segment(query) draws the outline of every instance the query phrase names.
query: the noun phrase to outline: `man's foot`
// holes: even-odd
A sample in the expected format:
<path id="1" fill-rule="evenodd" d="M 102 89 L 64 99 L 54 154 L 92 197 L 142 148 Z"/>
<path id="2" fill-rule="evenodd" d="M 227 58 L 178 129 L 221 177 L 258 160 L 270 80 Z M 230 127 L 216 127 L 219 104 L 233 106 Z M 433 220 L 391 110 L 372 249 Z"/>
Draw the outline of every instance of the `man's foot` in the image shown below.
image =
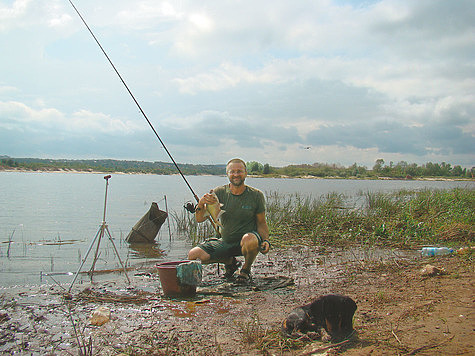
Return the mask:
<path id="1" fill-rule="evenodd" d="M 250 282 L 251 278 L 250 270 L 241 269 L 240 273 L 239 274 L 236 279 L 236 283 L 243 284 Z"/>
<path id="2" fill-rule="evenodd" d="M 231 279 L 235 273 L 241 265 L 241 262 L 239 261 L 234 257 L 233 258 L 231 264 L 225 265 L 225 272 L 224 277 L 227 279 Z"/>

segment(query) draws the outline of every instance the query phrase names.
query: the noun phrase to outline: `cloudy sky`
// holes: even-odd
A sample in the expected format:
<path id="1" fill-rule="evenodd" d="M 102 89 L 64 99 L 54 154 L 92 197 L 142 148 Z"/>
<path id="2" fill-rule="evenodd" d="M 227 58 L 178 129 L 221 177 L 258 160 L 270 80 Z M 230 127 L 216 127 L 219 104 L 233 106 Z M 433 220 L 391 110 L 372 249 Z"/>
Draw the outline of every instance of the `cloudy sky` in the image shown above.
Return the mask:
<path id="1" fill-rule="evenodd" d="M 475 165 L 475 10 L 474 1 L 402 0 L 361 1 L 339 0 L 264 0 L 260 1 L 216 0 L 72 0 L 113 62 L 177 163 L 221 164 L 235 156 L 276 166 L 317 162 L 373 166 L 376 159 L 407 163 L 445 162 L 470 167 Z M 109 63 L 68 0 L 0 0 L 0 154 L 16 157 L 65 158 L 106 158 L 169 162 L 168 156 Z"/>

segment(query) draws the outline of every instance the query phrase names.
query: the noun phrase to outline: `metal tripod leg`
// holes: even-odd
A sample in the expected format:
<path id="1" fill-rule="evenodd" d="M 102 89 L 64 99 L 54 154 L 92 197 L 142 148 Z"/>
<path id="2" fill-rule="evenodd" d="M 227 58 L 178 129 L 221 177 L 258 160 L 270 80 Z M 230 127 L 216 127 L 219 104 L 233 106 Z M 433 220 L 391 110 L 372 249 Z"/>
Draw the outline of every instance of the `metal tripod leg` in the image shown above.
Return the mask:
<path id="1" fill-rule="evenodd" d="M 106 181 L 106 187 L 105 192 L 104 205 L 103 218 L 102 223 L 97 233 L 89 247 L 83 260 L 75 275 L 73 280 L 69 288 L 68 293 L 70 292 L 78 276 L 78 275 L 87 259 L 88 255 L 97 239 L 97 244 L 94 259 L 90 271 L 89 270 L 90 278 L 92 279 L 96 262 L 98 257 L 100 244 L 101 240 L 106 230 L 110 241 L 112 245 L 126 276 L 127 280 L 129 284 L 131 283 L 125 268 L 124 264 L 123 264 L 117 249 L 114 243 L 107 224 L 105 219 L 106 215 L 107 197 L 108 187 L 109 182 L 107 181 L 111 178 L 111 174 L 104 177 Z"/>
<path id="2" fill-rule="evenodd" d="M 101 228 L 99 228 L 99 229 L 91 243 L 89 247 L 75 275 L 73 281 L 72 281 L 68 290 L 68 292 L 69 294 L 83 266 L 86 261 L 89 254 L 94 244 L 99 236 L 101 232 Z"/>
<path id="3" fill-rule="evenodd" d="M 92 280 L 96 262 L 97 262 L 98 257 L 99 253 L 99 249 L 102 238 L 104 236 L 105 226 L 108 226 L 104 223 L 106 222 L 103 222 L 99 230 L 100 231 L 95 253 L 92 265 L 90 271 L 89 269 L 89 273 L 91 280 Z"/>
<path id="4" fill-rule="evenodd" d="M 122 267 L 129 284 L 131 283 L 130 279 L 129 278 L 125 267 L 121 259 L 117 249 L 111 235 L 107 225 L 105 225 L 105 229 L 108 235 L 110 242 L 111 242 L 117 257 Z"/>
<path id="5" fill-rule="evenodd" d="M 130 279 L 128 275 L 125 267 L 121 259 L 117 249 L 111 235 L 107 224 L 103 223 L 96 234 L 87 251 L 84 257 L 80 266 L 77 271 L 73 280 L 68 290 L 69 294 L 82 268 L 85 263 L 92 248 L 97 239 L 96 251 L 94 258 L 93 263 L 89 272 L 91 279 L 92 279 L 94 271 L 95 264 L 97 260 L 101 240 L 104 235 L 104 232 L 108 232 L 107 233 L 109 240 L 112 244 L 115 253 L 125 274 L 126 277 L 129 284 L 131 283 Z"/>

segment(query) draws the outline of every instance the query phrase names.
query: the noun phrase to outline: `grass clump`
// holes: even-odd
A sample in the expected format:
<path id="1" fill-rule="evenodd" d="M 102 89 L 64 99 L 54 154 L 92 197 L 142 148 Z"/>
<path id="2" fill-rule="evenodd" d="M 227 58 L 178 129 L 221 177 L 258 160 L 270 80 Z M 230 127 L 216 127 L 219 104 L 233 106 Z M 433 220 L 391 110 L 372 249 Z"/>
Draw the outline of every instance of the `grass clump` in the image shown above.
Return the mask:
<path id="1" fill-rule="evenodd" d="M 262 352 L 264 354 L 271 354 L 270 350 L 278 350 L 282 352 L 301 348 L 306 345 L 305 341 L 284 337 L 278 329 L 273 330 L 267 327 L 260 321 L 258 315 L 254 315 L 247 321 L 240 321 L 236 323 L 241 335 L 241 342 L 246 345 L 251 345 Z"/>
<path id="2" fill-rule="evenodd" d="M 210 222 L 198 223 L 197 222 L 194 215 L 183 209 L 180 213 L 174 212 L 171 213 L 173 219 L 177 230 L 181 234 L 186 235 L 189 240 L 195 245 L 209 237 L 214 236 L 216 233 Z"/>
<path id="3" fill-rule="evenodd" d="M 389 193 L 375 193 L 367 192 L 363 194 L 364 201 L 356 207 L 347 206 L 347 197 L 334 193 L 319 197 L 303 197 L 296 194 L 288 196 L 281 196 L 276 193 L 268 194 L 267 218 L 273 242 L 278 246 L 285 246 L 304 243 L 333 244 L 364 243 L 411 247 L 415 245 L 442 243 L 450 244 L 463 243 L 473 243 L 475 236 L 475 191 L 467 188 L 458 188 L 449 190 L 400 191 Z"/>
<path id="4" fill-rule="evenodd" d="M 447 245 L 464 244 L 473 244 L 475 237 L 475 190 L 467 188 L 457 188 L 448 190 L 402 190 L 389 193 L 373 192 L 359 192 L 360 200 L 334 192 L 318 197 L 299 194 L 280 194 L 276 192 L 266 193 L 267 206 L 266 215 L 271 241 L 277 247 L 307 244 L 318 244 L 347 245 L 352 243 L 404 247 L 412 247 L 417 245 L 442 243 Z M 180 214 L 172 213 L 178 232 L 185 234 L 194 245 L 207 238 L 216 235 L 212 225 L 207 222 L 199 225 L 193 215 L 184 210 Z"/>

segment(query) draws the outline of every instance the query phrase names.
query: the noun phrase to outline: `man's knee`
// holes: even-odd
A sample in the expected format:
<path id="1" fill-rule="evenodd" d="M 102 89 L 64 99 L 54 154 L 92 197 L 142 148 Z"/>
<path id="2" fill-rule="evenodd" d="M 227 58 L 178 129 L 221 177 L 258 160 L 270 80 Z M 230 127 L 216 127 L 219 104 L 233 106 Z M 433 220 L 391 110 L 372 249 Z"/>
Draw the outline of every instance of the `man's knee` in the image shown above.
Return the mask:
<path id="1" fill-rule="evenodd" d="M 202 262 L 206 262 L 209 261 L 210 257 L 210 255 L 205 251 L 199 247 L 193 247 L 188 253 L 188 259 L 190 260 L 194 260 L 198 259 Z"/>
<path id="2" fill-rule="evenodd" d="M 248 251 L 258 251 L 259 249 L 259 243 L 258 239 L 256 235 L 251 233 L 247 233 L 242 237 L 241 242 L 241 249 L 244 250 L 244 249 Z"/>

